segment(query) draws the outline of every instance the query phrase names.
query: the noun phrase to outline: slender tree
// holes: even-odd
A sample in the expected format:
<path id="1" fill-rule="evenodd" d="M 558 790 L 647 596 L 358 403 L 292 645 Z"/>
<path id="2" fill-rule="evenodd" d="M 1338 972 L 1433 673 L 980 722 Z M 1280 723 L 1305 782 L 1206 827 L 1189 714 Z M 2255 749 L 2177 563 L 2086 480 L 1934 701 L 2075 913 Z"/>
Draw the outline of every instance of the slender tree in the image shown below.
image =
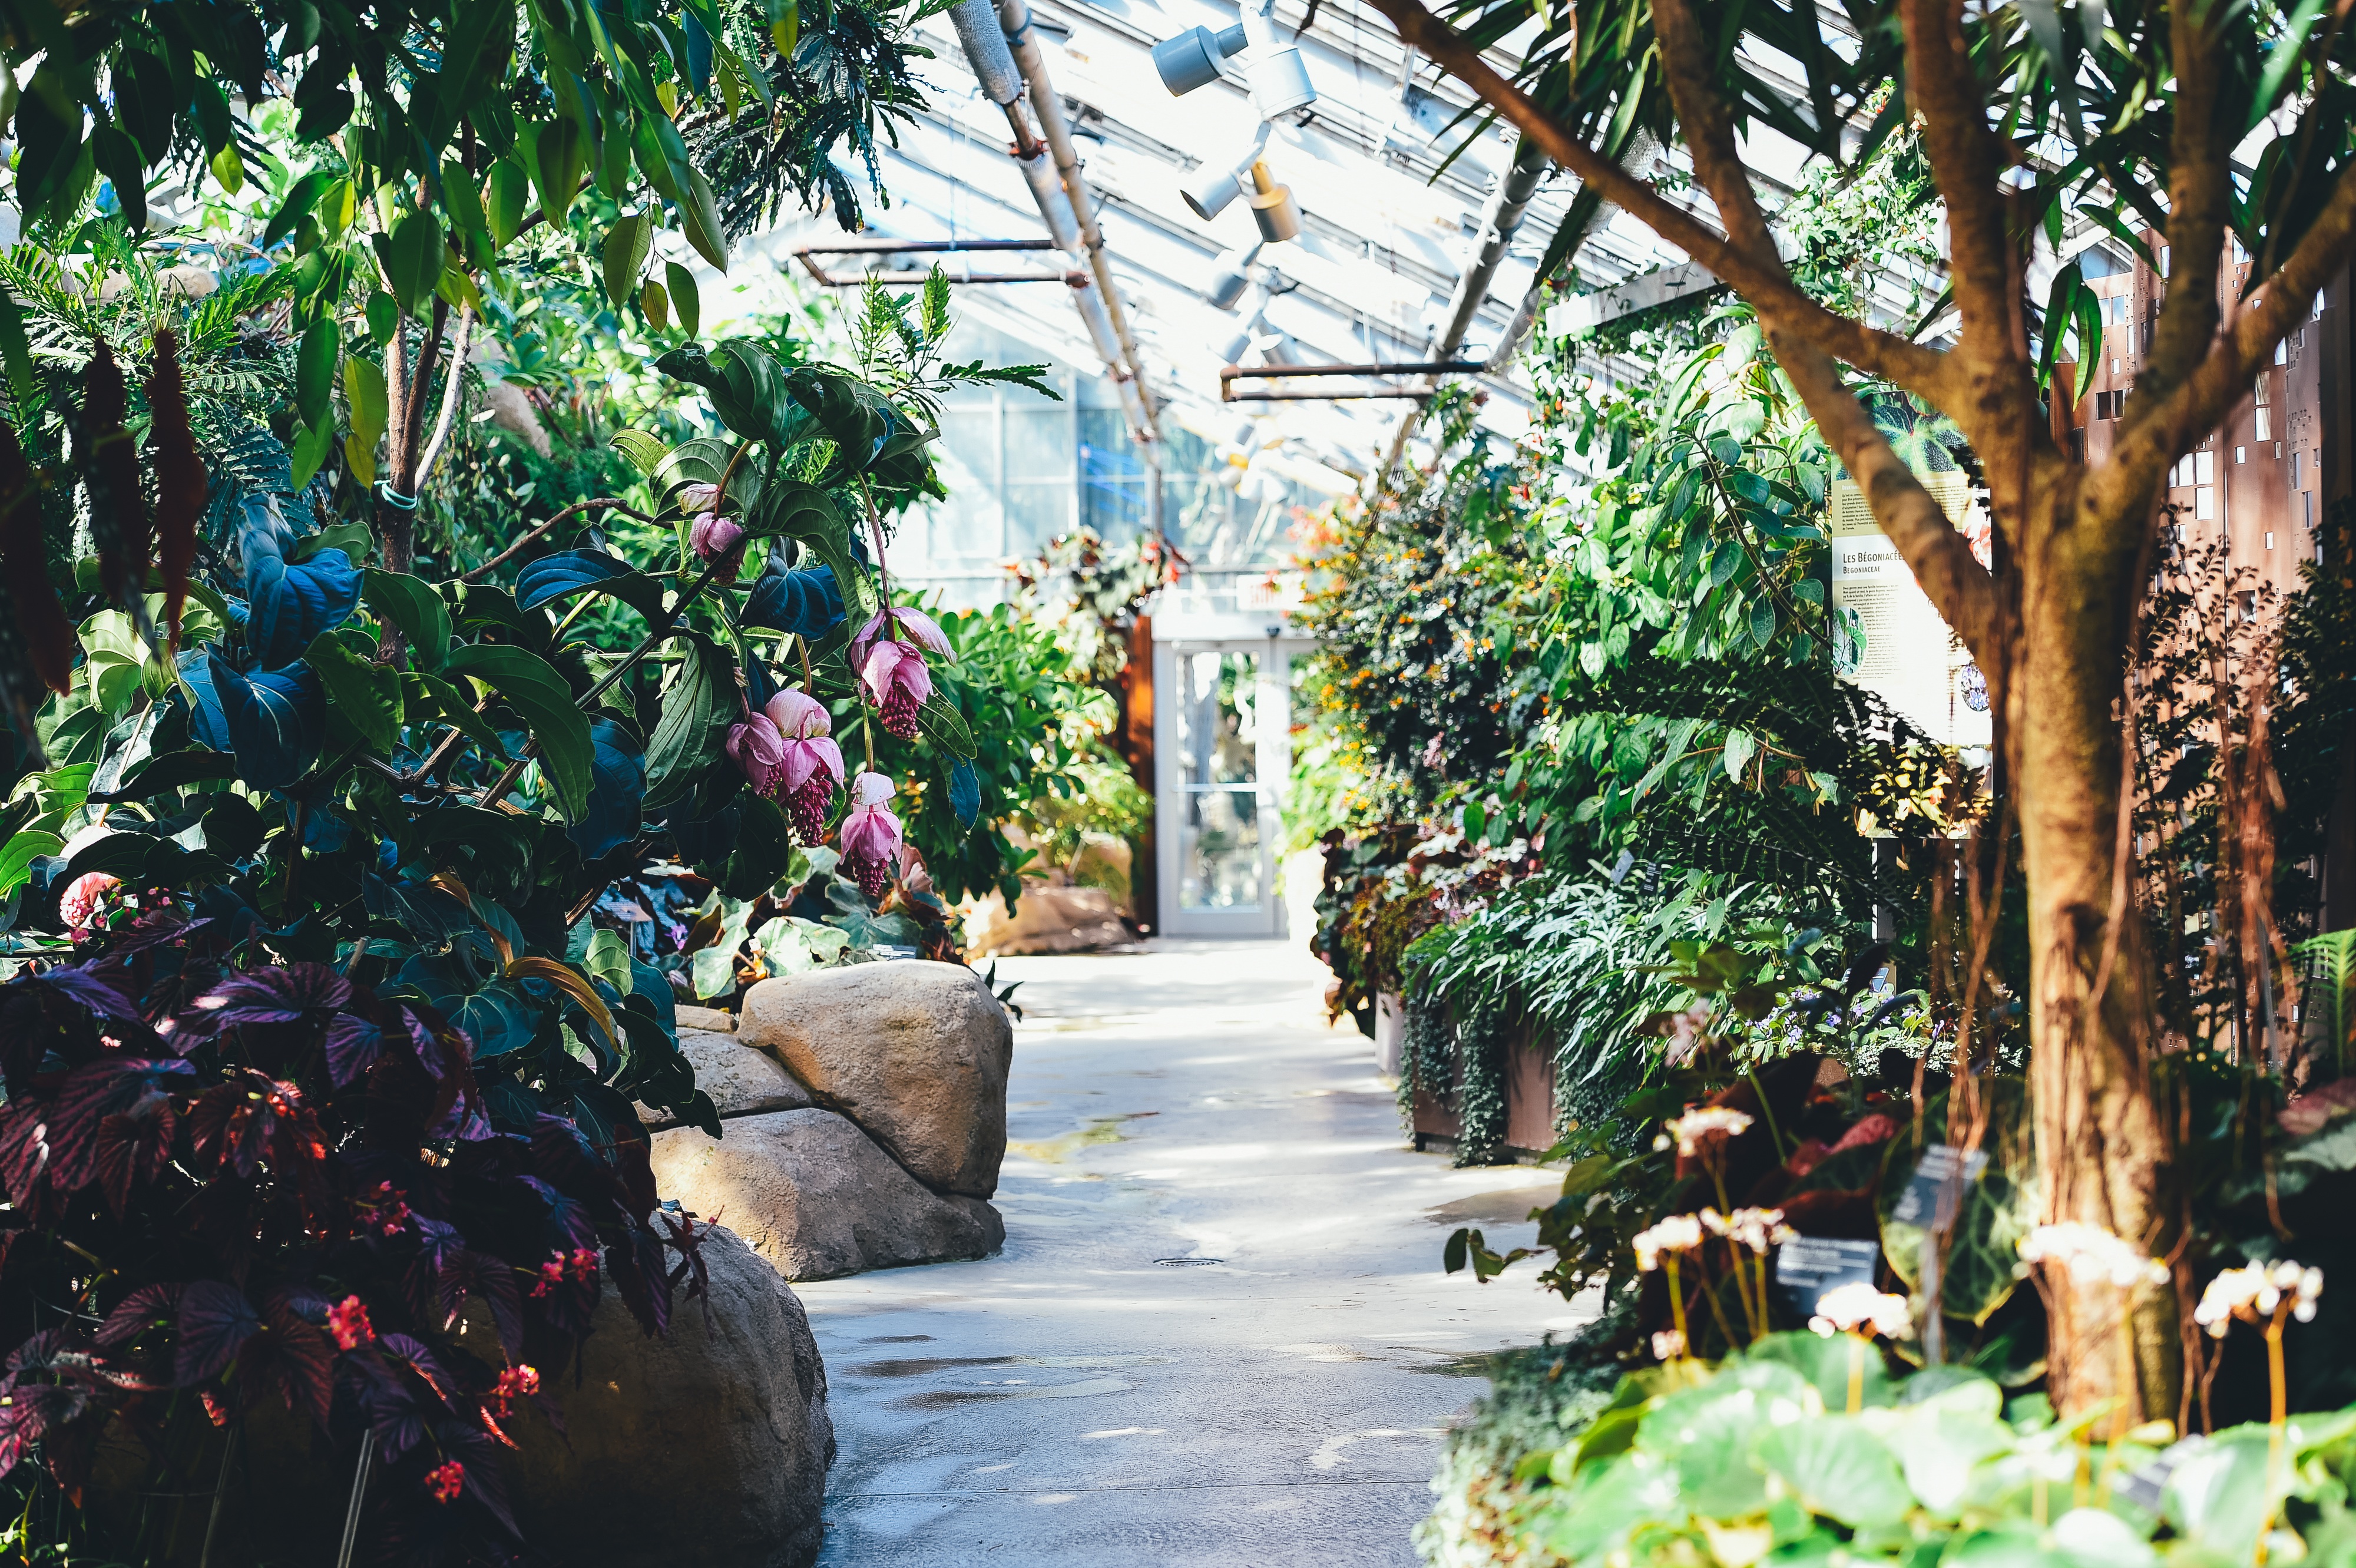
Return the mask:
<path id="1" fill-rule="evenodd" d="M 2351 175 L 2349 2 L 2282 9 L 2211 1 L 2122 5 L 1852 0 L 1841 10 L 1749 0 L 1581 0 L 1570 8 L 1479 0 L 1445 22 L 1414 0 L 1372 0 L 1404 40 L 1455 76 L 1584 184 L 1709 270 L 1757 310 L 1774 354 L 1890 538 L 1990 680 L 2028 886 L 2036 1144 L 2049 1217 L 2094 1222 L 2164 1253 L 2171 1241 L 2162 1187 L 2169 1140 L 2153 1092 L 2148 978 L 2132 924 L 2117 702 L 2170 465 L 2219 424 L 2356 247 L 2356 177 Z M 1951 286 L 1934 338 L 1827 310 L 1799 289 L 1783 262 L 1740 140 L 1763 124 L 1825 156 L 1853 156 L 1909 120 L 1918 126 L 1945 212 Z M 2051 371 L 2076 274 L 2041 303 L 2029 290 L 2031 247 L 2076 212 L 2126 240 L 2157 230 L 2172 250 L 2164 301 L 2107 456 L 2090 462 L 2072 452 L 2051 402 L 2071 392 Z M 2051 1281 L 2053 1387 L 2066 1409 L 2124 1395 L 2149 1414 L 2174 1414 L 2180 1369 L 2177 1303 L 2154 1292 L 2137 1317 L 2136 1388 L 2119 1387 L 2115 1305 L 2106 1289 L 2079 1294 L 2065 1278 Z M 1856 374 L 1900 386 L 1954 418 L 1984 462 L 1996 522 L 1992 564 L 1985 568 L 1858 401 Z M 1684 154 L 1716 224 L 1605 152 L 1633 120 Z M 1483 48 L 1534 22 L 1537 33 L 1509 81 Z M 2221 272 L 2229 234 L 2253 256 L 2248 285 L 2234 293 Z M 1761 73 L 1767 48 L 1799 66 L 1797 95 Z"/>

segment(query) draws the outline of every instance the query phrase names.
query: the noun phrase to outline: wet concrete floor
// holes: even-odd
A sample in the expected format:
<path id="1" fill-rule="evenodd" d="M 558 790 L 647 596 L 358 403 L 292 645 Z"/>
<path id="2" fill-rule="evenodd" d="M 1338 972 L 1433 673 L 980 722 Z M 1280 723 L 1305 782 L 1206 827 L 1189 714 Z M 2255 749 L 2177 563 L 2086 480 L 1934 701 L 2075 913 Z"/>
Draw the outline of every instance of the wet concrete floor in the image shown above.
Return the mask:
<path id="1" fill-rule="evenodd" d="M 799 1286 L 827 1363 L 841 1455 L 830 1479 L 823 1564 L 862 1568 L 977 1564 L 1411 1565 L 1410 1526 L 1425 1510 L 1441 1430 L 1483 1388 L 1480 1354 L 1569 1329 L 1586 1315 L 1532 1285 L 1529 1262 L 1484 1287 L 1440 1270 L 1440 1247 L 1452 1225 L 1479 1223 L 1496 1246 L 1535 1238 L 1521 1220 L 1545 1178 L 1531 1169 L 1451 1170 L 1443 1155 L 1413 1153 L 1363 1036 L 1323 1024 L 1323 969 L 1294 943 L 1164 940 L 1138 952 L 1002 961 L 999 980 L 1023 980 L 1010 1100 L 1010 1149 L 997 1198 L 1009 1231 L 1002 1252 L 978 1262 L 903 1269 Z"/>

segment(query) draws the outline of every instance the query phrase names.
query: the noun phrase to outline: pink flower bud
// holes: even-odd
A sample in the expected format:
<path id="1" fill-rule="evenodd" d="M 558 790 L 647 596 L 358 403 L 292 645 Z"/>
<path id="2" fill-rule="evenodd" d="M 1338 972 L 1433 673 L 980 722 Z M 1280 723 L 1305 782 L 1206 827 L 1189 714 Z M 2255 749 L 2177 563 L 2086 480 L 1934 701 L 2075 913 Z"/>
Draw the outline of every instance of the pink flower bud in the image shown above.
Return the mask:
<path id="1" fill-rule="evenodd" d="M 871 772 L 862 772 L 851 782 L 852 807 L 840 829 L 839 843 L 843 862 L 870 897 L 880 897 L 890 886 L 903 836 L 902 822 L 884 804 L 894 797 L 895 789 L 890 779 Z"/>
<path id="2" fill-rule="evenodd" d="M 886 640 L 873 644 L 862 667 L 862 681 L 878 707 L 880 723 L 886 732 L 903 740 L 914 738 L 917 729 L 917 713 L 935 687 L 923 654 L 912 644 Z"/>
<path id="3" fill-rule="evenodd" d="M 732 727 L 725 747 L 756 793 L 770 798 L 781 788 L 787 745 L 775 724 L 766 714 L 756 714 Z"/>
<path id="4" fill-rule="evenodd" d="M 733 521 L 720 517 L 716 511 L 707 511 L 697 515 L 690 532 L 690 545 L 699 559 L 707 563 L 723 562 L 719 581 L 733 581 L 743 559 L 745 533 L 742 526 Z"/>

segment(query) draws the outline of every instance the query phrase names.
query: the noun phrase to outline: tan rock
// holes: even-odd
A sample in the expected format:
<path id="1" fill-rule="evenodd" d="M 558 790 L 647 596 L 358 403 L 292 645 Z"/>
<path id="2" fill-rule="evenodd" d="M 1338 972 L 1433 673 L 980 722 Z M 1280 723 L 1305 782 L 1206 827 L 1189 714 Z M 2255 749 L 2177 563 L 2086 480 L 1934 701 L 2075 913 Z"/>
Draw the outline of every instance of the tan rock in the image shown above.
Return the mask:
<path id="1" fill-rule="evenodd" d="M 553 1560 L 617 1568 L 804 1568 L 819 1552 L 825 1479 L 837 1448 L 827 1405 L 827 1377 L 802 1305 L 776 1270 L 738 1235 L 719 1228 L 703 1241 L 712 1308 L 678 1294 L 667 1335 L 646 1337 L 610 1285 L 601 1298 L 583 1355 L 583 1377 L 556 1379 L 566 1435 L 536 1420 L 515 1423 L 519 1451 L 507 1467 L 516 1519 L 535 1548 Z M 695 1498 L 693 1529 L 680 1530 L 681 1498 Z"/>
<path id="2" fill-rule="evenodd" d="M 1010 917 L 1001 896 L 994 892 L 968 917 L 966 929 L 969 949 L 980 954 L 1001 956 L 1090 951 L 1122 945 L 1133 940 L 1113 896 L 1101 887 L 1048 885 L 1026 886 Z"/>
<path id="3" fill-rule="evenodd" d="M 696 1128 L 662 1131 L 653 1138 L 652 1166 L 659 1191 L 699 1215 L 722 1220 L 790 1280 L 818 1280 L 893 1266 L 984 1256 L 1003 1242 L 1003 1221 L 990 1205 L 973 1198 L 937 1194 L 919 1183 L 848 1120 L 814 1108 L 731 1120 L 718 1142 Z"/>
<path id="4" fill-rule="evenodd" d="M 681 1026 L 679 1035 L 680 1047 L 693 1068 L 697 1087 L 709 1092 L 723 1120 L 770 1112 L 807 1108 L 813 1103 L 810 1094 L 774 1058 L 736 1039 L 734 1036 Z M 639 1113 L 650 1130 L 680 1125 L 677 1117 L 640 1105 Z"/>
<path id="5" fill-rule="evenodd" d="M 1005 1144 L 1005 1089 L 1012 1054 L 1012 1026 L 1003 1007 L 976 973 L 961 966 L 918 960 L 862 964 L 759 982 L 745 994 L 736 1039 L 773 1052 L 819 1105 L 836 1111 L 859 1126 L 922 1183 L 939 1191 L 982 1198 L 994 1193 Z"/>
<path id="6" fill-rule="evenodd" d="M 681 1004 L 676 1006 L 676 1026 L 680 1030 L 695 1029 L 722 1034 L 733 1034 L 737 1026 L 734 1014 L 717 1009 Z"/>

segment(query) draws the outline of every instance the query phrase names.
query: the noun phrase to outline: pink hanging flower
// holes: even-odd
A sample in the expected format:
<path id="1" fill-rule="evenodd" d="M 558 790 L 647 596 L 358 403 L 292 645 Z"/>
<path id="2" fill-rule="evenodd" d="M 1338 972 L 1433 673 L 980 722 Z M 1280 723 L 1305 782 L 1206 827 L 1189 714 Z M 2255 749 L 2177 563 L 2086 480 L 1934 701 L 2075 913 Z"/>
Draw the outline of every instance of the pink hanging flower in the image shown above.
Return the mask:
<path id="1" fill-rule="evenodd" d="M 716 510 L 716 502 L 720 493 L 717 483 L 696 482 L 682 486 L 677 493 L 677 499 L 683 510 L 691 514 L 700 513 Z"/>
<path id="2" fill-rule="evenodd" d="M 879 611 L 851 639 L 848 650 L 851 665 L 863 670 L 872 649 L 885 640 L 912 640 L 943 659 L 953 660 L 955 656 L 951 645 L 937 623 L 920 610 L 897 606 L 888 612 L 897 628 L 897 637 L 886 637 L 885 612 Z"/>
<path id="3" fill-rule="evenodd" d="M 746 532 L 736 521 L 721 517 L 714 510 L 697 514 L 690 531 L 690 545 L 699 559 L 706 563 L 721 563 L 715 581 L 734 582 L 744 561 Z"/>
<path id="4" fill-rule="evenodd" d="M 911 644 L 894 641 L 876 642 L 862 667 L 862 680 L 879 709 L 879 722 L 885 732 L 904 740 L 915 738 L 917 729 L 917 712 L 933 693 L 933 682 L 923 654 Z"/>
<path id="5" fill-rule="evenodd" d="M 91 872 L 78 877 L 69 885 L 60 897 L 59 910 L 61 918 L 73 940 L 80 941 L 97 929 L 106 896 L 121 885 L 119 877 L 101 872 Z"/>
<path id="6" fill-rule="evenodd" d="M 782 795 L 798 840 L 806 846 L 818 845 L 825 838 L 825 822 L 835 790 L 844 780 L 844 765 L 839 746 L 830 736 L 830 717 L 825 706 L 804 691 L 787 690 L 777 693 L 765 707 L 764 714 L 780 733 L 783 754 L 776 778 L 777 791 Z"/>
<path id="7" fill-rule="evenodd" d="M 864 770 L 851 780 L 850 789 L 852 805 L 839 831 L 839 843 L 843 864 L 850 868 L 862 889 L 872 898 L 880 898 L 891 885 L 903 834 L 902 822 L 885 805 L 897 792 L 890 779 Z"/>
<path id="8" fill-rule="evenodd" d="M 908 894 L 929 894 L 935 891 L 927 868 L 915 846 L 904 842 L 897 850 L 898 881 Z"/>
<path id="9" fill-rule="evenodd" d="M 735 761 L 755 793 L 773 799 L 777 791 L 786 757 L 786 741 L 776 722 L 765 712 L 752 714 L 733 727 L 724 746 L 731 758 Z"/>

